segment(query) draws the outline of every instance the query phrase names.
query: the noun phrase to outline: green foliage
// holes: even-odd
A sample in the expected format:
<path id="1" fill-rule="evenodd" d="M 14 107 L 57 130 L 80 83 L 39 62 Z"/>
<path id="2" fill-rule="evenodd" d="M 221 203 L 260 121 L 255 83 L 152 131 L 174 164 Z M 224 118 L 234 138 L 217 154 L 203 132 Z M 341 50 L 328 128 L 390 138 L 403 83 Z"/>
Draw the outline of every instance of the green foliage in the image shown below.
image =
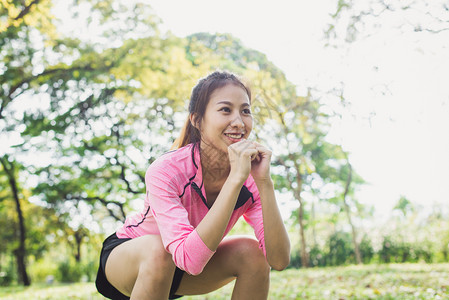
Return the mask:
<path id="1" fill-rule="evenodd" d="M 366 264 L 371 263 L 374 258 L 375 252 L 371 241 L 369 237 L 365 234 L 362 239 L 359 245 L 362 261 Z"/>
<path id="2" fill-rule="evenodd" d="M 53 259 L 45 258 L 46 259 L 42 259 L 35 261 L 31 264 L 29 269 L 31 278 L 33 283 L 45 283 L 48 277 L 50 276 L 54 279 L 58 271 L 58 266 L 57 262 Z"/>
<path id="3" fill-rule="evenodd" d="M 90 282 L 95 281 L 98 269 L 98 260 L 96 256 L 95 259 L 91 259 L 86 261 L 81 264 L 81 271 L 83 276 L 85 276 L 86 280 Z"/>
<path id="4" fill-rule="evenodd" d="M 57 268 L 56 279 L 61 282 L 79 282 L 81 278 L 82 274 L 82 266 L 76 263 L 72 260 L 66 260 L 68 261 L 63 261 L 59 262 Z"/>
<path id="5" fill-rule="evenodd" d="M 354 257 L 354 249 L 352 244 L 351 235 L 345 232 L 336 232 L 330 236 L 328 244 L 328 248 L 329 250 L 326 256 L 326 263 L 331 266 L 342 265 L 351 262 L 355 262 Z"/>
<path id="6" fill-rule="evenodd" d="M 435 253 L 431 251 L 429 243 L 409 243 L 411 242 L 397 240 L 390 236 L 385 236 L 383 241 L 381 250 L 379 251 L 379 255 L 382 262 L 389 263 L 393 262 L 398 263 L 423 261 L 429 263 L 433 262 L 434 257 Z"/>
<path id="7" fill-rule="evenodd" d="M 406 197 L 402 196 L 401 196 L 394 208 L 392 209 L 401 211 L 404 217 L 405 217 L 409 214 L 414 212 L 415 209 L 414 208 L 412 202 L 409 201 Z"/>
<path id="8" fill-rule="evenodd" d="M 16 275 L 16 271 L 14 263 L 12 259 L 10 259 L 10 261 L 5 265 L 2 264 L 0 274 L 0 286 L 6 286 L 10 285 L 15 281 L 17 280 Z M 3 258 L 3 256 L 3 255 L 0 257 Z M 3 259 L 2 259 L 2 263 L 3 261 Z"/>
<path id="9" fill-rule="evenodd" d="M 288 267 L 289 268 L 301 268 L 302 265 L 300 253 L 298 250 L 292 252 L 290 258 L 290 263 Z"/>
<path id="10" fill-rule="evenodd" d="M 319 246 L 315 245 L 312 247 L 309 253 L 310 257 L 310 266 L 315 267 L 322 267 L 327 265 L 326 260 L 327 259 L 326 255 L 327 255 Z"/>
<path id="11" fill-rule="evenodd" d="M 418 262 L 433 263 L 441 261 L 447 261 L 447 257 L 444 257 L 444 251 L 433 247 L 433 243 L 427 241 L 412 243 L 399 240 L 397 237 L 387 236 L 383 237 L 382 247 L 377 251 L 374 250 L 371 240 L 368 235 L 364 235 L 359 245 L 363 264 L 380 263 L 414 263 Z M 356 263 L 351 234 L 344 232 L 338 231 L 331 234 L 328 239 L 324 248 L 318 245 L 314 245 L 309 252 L 309 266 L 315 267 L 332 266 L 337 266 Z M 301 257 L 299 254 L 299 250 L 294 248 L 291 254 L 291 258 L 289 268 L 298 268 L 302 267 Z M 447 251 L 447 244 L 443 249 Z"/>
<path id="12" fill-rule="evenodd" d="M 339 267 L 316 268 L 296 270 L 292 269 L 279 272 L 272 272 L 268 299 L 380 299 L 402 299 L 406 300 L 425 299 L 449 299 L 449 279 L 448 264 L 392 264 L 388 265 L 353 266 Z M 49 300 L 64 299 L 105 299 L 96 290 L 93 282 L 85 283 L 58 285 L 34 285 L 29 288 L 17 287 L 18 286 L 0 288 L 0 299 L 45 299 Z M 181 299 L 191 300 L 210 299 L 231 299 L 234 282 L 206 295 L 192 296 L 185 296 Z"/>
<path id="13" fill-rule="evenodd" d="M 44 255 L 38 259 L 31 257 L 30 262 L 30 275 L 34 283 L 45 283 L 49 276 L 53 277 L 55 282 L 78 282 L 81 280 L 94 281 L 95 279 L 98 266 L 98 260 L 101 243 L 103 236 L 97 236 L 92 233 L 87 237 L 81 247 L 81 256 L 78 262 L 74 254 L 76 246 L 71 241 L 70 236 L 65 235 L 64 232 L 59 232 L 60 236 L 54 234 L 51 239 L 54 239 L 54 241 Z"/>

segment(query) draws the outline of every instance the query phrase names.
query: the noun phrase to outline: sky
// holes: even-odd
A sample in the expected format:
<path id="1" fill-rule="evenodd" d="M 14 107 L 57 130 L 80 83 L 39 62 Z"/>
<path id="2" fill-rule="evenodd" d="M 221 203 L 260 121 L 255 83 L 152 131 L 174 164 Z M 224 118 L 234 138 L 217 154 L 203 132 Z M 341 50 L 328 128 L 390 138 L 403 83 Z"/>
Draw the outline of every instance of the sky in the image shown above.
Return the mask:
<path id="1" fill-rule="evenodd" d="M 346 109 L 341 111 L 343 117 L 334 121 L 328 140 L 341 145 L 350 155 L 350 161 L 356 171 L 367 183 L 355 195 L 361 202 L 374 206 L 378 214 L 387 216 L 402 195 L 424 210 L 436 203 L 449 203 L 449 64 L 449 31 L 436 34 L 397 29 L 399 25 L 415 19 L 425 23 L 420 14 L 403 16 L 399 15 L 383 16 L 380 27 L 368 37 L 364 36 L 352 44 L 343 44 L 339 47 L 325 47 L 324 30 L 330 21 L 329 14 L 335 10 L 336 1 L 326 0 L 321 1 L 289 0 L 274 1 L 232 0 L 221 2 L 201 0 L 183 1 L 152 0 L 151 4 L 156 14 L 162 21 L 161 28 L 182 37 L 196 32 L 229 33 L 240 39 L 245 46 L 262 52 L 277 66 L 284 71 L 288 79 L 297 86 L 300 93 L 310 86 L 321 92 L 321 96 L 326 98 L 326 91 L 343 86 L 347 104 Z"/>

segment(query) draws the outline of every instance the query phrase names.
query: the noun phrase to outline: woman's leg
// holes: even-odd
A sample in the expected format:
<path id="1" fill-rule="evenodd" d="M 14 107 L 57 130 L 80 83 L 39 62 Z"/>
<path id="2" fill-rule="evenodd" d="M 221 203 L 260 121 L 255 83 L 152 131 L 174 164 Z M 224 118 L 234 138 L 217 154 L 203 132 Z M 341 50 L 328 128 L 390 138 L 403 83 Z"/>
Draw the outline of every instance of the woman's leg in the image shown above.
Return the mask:
<path id="1" fill-rule="evenodd" d="M 175 267 L 170 254 L 165 251 L 161 239 L 160 235 L 147 235 L 132 239 L 118 246 L 112 251 L 107 260 L 105 268 L 105 273 L 108 280 L 112 285 L 122 293 L 134 299 L 168 299 L 169 292 L 174 274 Z"/>
<path id="2" fill-rule="evenodd" d="M 262 252 L 258 247 L 258 243 L 254 238 L 237 236 L 225 238 L 220 244 L 216 252 L 206 266 L 201 274 L 194 276 L 185 273 L 176 294 L 181 295 L 195 295 L 208 293 L 217 289 L 236 279 L 232 299 L 267 299 L 269 287 L 269 278 L 270 268 Z"/>

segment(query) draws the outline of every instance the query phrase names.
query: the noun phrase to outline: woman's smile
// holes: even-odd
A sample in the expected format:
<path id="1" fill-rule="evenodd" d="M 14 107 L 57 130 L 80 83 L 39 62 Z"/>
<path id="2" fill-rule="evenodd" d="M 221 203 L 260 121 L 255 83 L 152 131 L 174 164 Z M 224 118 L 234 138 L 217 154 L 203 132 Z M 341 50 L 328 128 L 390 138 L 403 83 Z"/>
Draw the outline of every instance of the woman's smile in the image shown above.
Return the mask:
<path id="1" fill-rule="evenodd" d="M 243 139 L 244 135 L 244 133 L 224 133 L 225 136 L 233 143 L 237 142 Z"/>

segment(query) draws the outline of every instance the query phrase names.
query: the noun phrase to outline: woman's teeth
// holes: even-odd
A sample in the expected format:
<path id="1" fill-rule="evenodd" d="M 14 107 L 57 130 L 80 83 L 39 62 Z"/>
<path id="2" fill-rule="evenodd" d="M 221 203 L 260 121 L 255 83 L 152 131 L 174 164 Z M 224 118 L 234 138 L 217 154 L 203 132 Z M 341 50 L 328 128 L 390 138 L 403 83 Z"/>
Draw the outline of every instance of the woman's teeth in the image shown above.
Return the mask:
<path id="1" fill-rule="evenodd" d="M 236 139 L 240 138 L 244 135 L 240 134 L 225 134 L 226 136 Z"/>

